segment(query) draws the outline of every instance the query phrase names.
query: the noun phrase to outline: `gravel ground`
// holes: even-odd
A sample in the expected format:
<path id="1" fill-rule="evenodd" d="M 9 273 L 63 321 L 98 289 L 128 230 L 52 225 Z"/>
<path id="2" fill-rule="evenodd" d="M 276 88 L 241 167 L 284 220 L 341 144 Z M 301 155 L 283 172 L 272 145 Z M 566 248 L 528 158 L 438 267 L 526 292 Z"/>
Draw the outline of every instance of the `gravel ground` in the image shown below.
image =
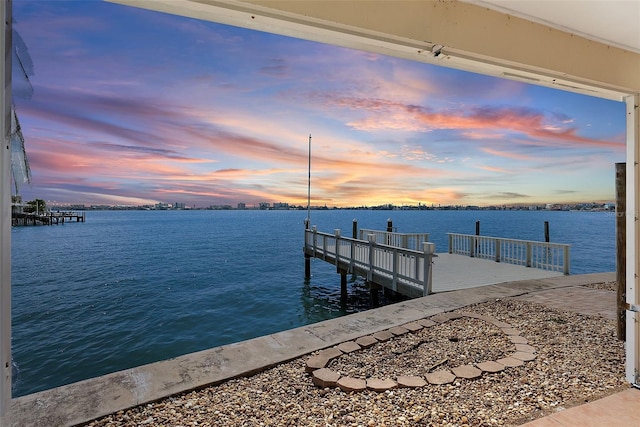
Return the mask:
<path id="1" fill-rule="evenodd" d="M 515 425 L 628 388 L 624 375 L 624 345 L 616 339 L 615 321 L 554 310 L 535 304 L 506 299 L 465 307 L 459 312 L 471 312 L 491 316 L 516 328 L 537 351 L 537 358 L 519 367 L 508 368 L 499 373 L 487 374 L 476 380 L 457 379 L 449 385 L 429 385 L 419 388 L 401 388 L 379 393 L 371 391 L 346 393 L 337 388 L 322 389 L 313 385 L 309 374 L 305 372 L 306 357 L 285 363 L 250 377 L 231 380 L 225 383 L 137 407 L 91 422 L 89 426 L 361 426 L 477 426 Z M 420 331 L 401 336 L 335 359 L 329 367 L 345 375 L 363 378 L 373 376 L 393 378 L 399 375 L 424 375 L 436 365 L 439 369 L 504 357 L 513 351 L 513 346 L 497 328 L 481 320 L 464 317 Z"/>
<path id="2" fill-rule="evenodd" d="M 617 283 L 615 282 L 602 282 L 604 283 L 599 283 L 587 284 L 583 285 L 583 286 L 594 289 L 604 290 L 616 292 L 617 290 Z"/>

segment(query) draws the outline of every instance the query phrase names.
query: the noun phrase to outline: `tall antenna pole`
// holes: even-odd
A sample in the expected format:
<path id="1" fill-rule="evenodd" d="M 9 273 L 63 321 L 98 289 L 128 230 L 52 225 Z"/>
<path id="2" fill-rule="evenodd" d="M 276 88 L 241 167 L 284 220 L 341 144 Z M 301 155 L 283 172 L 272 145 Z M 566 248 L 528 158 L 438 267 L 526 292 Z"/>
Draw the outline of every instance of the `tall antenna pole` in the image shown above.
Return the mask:
<path id="1" fill-rule="evenodd" d="M 307 220 L 309 227 L 310 225 L 310 198 L 311 176 L 311 143 L 312 137 L 310 133 L 309 137 L 308 146 L 308 203 L 307 207 L 308 213 Z"/>

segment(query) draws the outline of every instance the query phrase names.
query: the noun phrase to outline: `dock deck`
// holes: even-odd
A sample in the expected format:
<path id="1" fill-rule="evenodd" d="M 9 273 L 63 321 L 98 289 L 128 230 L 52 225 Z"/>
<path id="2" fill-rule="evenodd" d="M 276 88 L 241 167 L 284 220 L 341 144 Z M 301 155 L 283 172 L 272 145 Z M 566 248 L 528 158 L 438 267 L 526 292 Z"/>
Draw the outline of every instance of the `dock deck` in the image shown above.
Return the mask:
<path id="1" fill-rule="evenodd" d="M 449 233 L 449 244 L 448 253 L 435 253 L 435 245 L 427 241 L 428 233 L 410 234 L 368 230 L 358 239 L 341 236 L 340 229 L 333 234 L 320 232 L 314 227 L 305 229 L 305 275 L 310 278 L 310 258 L 317 258 L 334 265 L 341 276 L 342 293 L 346 295 L 346 275 L 352 274 L 364 277 L 373 291 L 380 286 L 410 297 L 420 297 L 436 292 L 464 289 L 525 279 L 534 280 L 569 275 L 569 245 L 562 244 Z M 361 239 L 365 233 L 368 240 Z"/>
<path id="2" fill-rule="evenodd" d="M 454 254 L 440 253 L 433 257 L 433 277 L 432 292 L 440 292 L 472 288 L 521 280 L 536 280 L 562 276 L 565 274 L 555 271 L 550 271 L 518 265 L 504 263 Z"/>

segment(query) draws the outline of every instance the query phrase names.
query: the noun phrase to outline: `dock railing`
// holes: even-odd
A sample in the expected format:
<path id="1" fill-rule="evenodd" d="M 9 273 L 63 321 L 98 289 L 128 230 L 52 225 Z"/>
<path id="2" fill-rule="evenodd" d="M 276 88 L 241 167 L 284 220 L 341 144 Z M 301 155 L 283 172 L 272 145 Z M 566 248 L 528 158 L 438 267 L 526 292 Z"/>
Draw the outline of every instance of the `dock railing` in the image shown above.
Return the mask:
<path id="1" fill-rule="evenodd" d="M 376 235 L 372 233 L 367 235 L 367 240 L 361 240 L 341 236 L 340 230 L 336 229 L 334 234 L 318 232 L 316 226 L 305 230 L 305 253 L 311 256 L 322 259 L 335 265 L 348 273 L 361 275 L 369 281 L 412 296 L 425 295 L 432 293 L 432 258 L 435 252 L 435 244 L 423 241 L 421 251 L 383 244 L 376 242 Z"/>
<path id="2" fill-rule="evenodd" d="M 422 250 L 422 243 L 428 242 L 429 237 L 429 233 L 401 233 L 378 230 L 364 229 L 359 229 L 359 240 L 368 240 L 368 235 L 374 235 L 376 243 L 402 248 L 415 250 L 419 251 Z"/>
<path id="3" fill-rule="evenodd" d="M 498 262 L 502 262 L 552 271 L 562 272 L 566 275 L 570 275 L 570 245 L 564 244 L 503 238 L 452 233 L 447 233 L 449 244 L 448 253 L 466 255 L 477 258 L 494 260 Z"/>

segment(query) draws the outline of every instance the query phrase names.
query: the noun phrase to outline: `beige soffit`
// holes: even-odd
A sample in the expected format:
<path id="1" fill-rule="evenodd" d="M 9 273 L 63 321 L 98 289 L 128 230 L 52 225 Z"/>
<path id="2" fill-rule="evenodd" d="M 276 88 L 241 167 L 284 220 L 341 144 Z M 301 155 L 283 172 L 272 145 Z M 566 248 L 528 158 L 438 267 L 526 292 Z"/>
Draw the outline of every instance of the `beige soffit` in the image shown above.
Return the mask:
<path id="1" fill-rule="evenodd" d="M 538 23 L 608 45 L 640 54 L 640 0 L 536 0 L 462 0 L 462 1 L 486 7 L 490 9 Z"/>

